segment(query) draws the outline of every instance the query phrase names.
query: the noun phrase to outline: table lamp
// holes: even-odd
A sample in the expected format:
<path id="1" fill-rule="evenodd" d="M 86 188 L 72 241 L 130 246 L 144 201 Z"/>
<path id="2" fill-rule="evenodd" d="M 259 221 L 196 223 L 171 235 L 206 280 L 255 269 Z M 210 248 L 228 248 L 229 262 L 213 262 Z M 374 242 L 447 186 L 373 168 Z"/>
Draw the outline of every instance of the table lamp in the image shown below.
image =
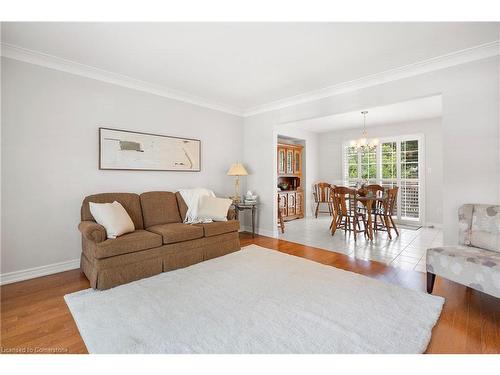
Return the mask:
<path id="1" fill-rule="evenodd" d="M 240 184 L 239 177 L 248 175 L 248 173 L 245 168 L 241 163 L 236 163 L 232 164 L 227 173 L 228 176 L 236 176 L 235 185 L 235 195 L 236 196 L 230 197 L 233 201 L 234 203 L 238 203 L 241 201 L 240 194 Z"/>

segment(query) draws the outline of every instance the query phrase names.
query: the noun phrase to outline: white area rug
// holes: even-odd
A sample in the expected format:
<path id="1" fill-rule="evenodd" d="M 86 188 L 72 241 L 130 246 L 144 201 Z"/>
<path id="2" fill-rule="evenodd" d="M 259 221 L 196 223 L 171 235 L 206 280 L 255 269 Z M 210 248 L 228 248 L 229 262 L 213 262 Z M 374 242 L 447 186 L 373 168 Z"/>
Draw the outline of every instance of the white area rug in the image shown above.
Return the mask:
<path id="1" fill-rule="evenodd" d="M 431 336 L 431 331 L 439 316 L 444 302 L 443 298 L 411 290 L 293 256 L 251 245 L 240 251 L 186 268 L 169 272 L 104 291 L 86 290 L 66 295 L 66 300 L 89 352 L 94 353 L 420 353 L 425 351 Z"/>

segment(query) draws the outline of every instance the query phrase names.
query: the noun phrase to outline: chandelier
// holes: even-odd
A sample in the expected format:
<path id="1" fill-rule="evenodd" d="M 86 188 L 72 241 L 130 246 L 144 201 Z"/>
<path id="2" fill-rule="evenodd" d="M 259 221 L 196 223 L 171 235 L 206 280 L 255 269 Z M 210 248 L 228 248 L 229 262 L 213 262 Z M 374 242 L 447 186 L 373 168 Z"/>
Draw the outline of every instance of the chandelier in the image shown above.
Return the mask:
<path id="1" fill-rule="evenodd" d="M 365 151 L 374 151 L 376 148 L 379 142 L 379 140 L 375 138 L 371 139 L 367 139 L 366 120 L 366 116 L 368 112 L 369 111 L 362 111 L 361 113 L 363 116 L 363 126 L 362 137 L 357 139 L 350 142 L 350 146 L 354 147 L 358 150 Z"/>

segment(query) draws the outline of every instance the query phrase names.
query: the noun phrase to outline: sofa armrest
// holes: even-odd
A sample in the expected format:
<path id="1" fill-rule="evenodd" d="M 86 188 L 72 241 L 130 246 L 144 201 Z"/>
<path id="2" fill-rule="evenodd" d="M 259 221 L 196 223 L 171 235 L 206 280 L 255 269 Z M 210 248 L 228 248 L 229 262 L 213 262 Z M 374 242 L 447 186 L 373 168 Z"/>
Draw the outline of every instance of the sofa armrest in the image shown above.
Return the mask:
<path id="1" fill-rule="evenodd" d="M 82 221 L 78 226 L 79 230 L 85 238 L 91 241 L 98 243 L 105 241 L 107 238 L 106 230 L 103 226 L 93 221 Z"/>
<path id="2" fill-rule="evenodd" d="M 234 208 L 229 208 L 228 212 L 227 217 L 228 220 L 232 220 L 236 219 L 236 212 Z"/>

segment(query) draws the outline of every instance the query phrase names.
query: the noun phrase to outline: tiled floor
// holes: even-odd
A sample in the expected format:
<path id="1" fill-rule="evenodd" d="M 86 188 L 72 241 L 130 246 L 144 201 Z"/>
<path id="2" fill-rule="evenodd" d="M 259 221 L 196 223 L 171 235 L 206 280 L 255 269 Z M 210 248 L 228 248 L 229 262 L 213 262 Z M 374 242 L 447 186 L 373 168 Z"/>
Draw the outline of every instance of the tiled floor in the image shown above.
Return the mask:
<path id="1" fill-rule="evenodd" d="M 308 218 L 285 222 L 285 234 L 279 234 L 279 238 L 290 241 L 341 253 L 361 259 L 378 261 L 395 267 L 425 272 L 425 254 L 427 247 L 442 246 L 443 237 L 441 229 L 425 228 L 414 230 L 400 228 L 400 234 L 397 238 L 393 231 L 393 237 L 391 241 L 385 232 L 375 233 L 373 243 L 366 239 L 363 234 L 358 234 L 357 243 L 355 243 L 352 234 L 344 234 L 343 230 L 338 230 L 332 237 L 328 229 L 331 221 L 330 216 L 325 215 L 317 218 Z"/>

